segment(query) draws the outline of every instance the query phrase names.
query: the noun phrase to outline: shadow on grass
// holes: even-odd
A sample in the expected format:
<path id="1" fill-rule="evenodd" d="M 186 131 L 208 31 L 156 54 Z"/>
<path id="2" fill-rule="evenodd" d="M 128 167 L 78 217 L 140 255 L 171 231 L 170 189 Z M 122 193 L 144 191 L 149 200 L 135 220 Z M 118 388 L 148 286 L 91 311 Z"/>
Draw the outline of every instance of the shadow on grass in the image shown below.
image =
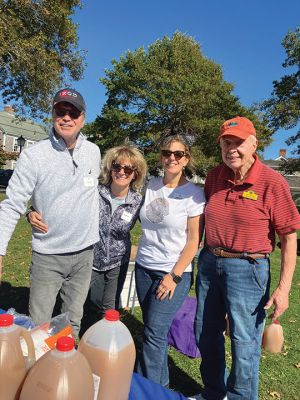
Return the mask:
<path id="1" fill-rule="evenodd" d="M 184 371 L 175 364 L 171 357 L 168 358 L 170 381 L 170 389 L 174 390 L 181 393 L 186 396 L 191 396 L 201 392 L 203 388 L 200 384 L 196 381 Z"/>
<path id="2" fill-rule="evenodd" d="M 29 291 L 29 287 L 19 287 L 13 286 L 8 282 L 2 281 L 2 283 L 0 286 L 0 308 L 6 310 L 10 308 L 13 308 L 19 313 L 28 315 Z"/>
<path id="3" fill-rule="evenodd" d="M 172 358 L 173 357 L 168 356 L 168 361 L 170 377 L 170 383 L 169 388 L 175 391 L 180 392 L 186 396 L 194 395 L 195 393 L 199 393 L 202 389 L 201 385 L 197 382 L 184 371 L 176 365 Z M 143 331 L 143 326 L 142 322 L 127 310 L 123 309 L 121 312 L 121 319 L 123 323 L 127 326 L 131 333 L 133 337 L 136 346 L 137 354 L 137 359 L 140 352 L 142 343 Z"/>

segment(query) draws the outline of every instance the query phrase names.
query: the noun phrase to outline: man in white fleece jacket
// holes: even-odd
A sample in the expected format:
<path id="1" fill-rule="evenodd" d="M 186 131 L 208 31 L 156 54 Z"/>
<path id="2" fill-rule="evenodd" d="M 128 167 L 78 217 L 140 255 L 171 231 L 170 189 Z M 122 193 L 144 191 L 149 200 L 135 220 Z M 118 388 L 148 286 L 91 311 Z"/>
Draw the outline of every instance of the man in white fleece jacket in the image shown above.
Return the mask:
<path id="1" fill-rule="evenodd" d="M 99 239 L 99 225 L 98 214 L 99 202 L 97 186 L 100 169 L 100 151 L 96 145 L 87 141 L 80 131 L 84 125 L 86 108 L 84 100 L 78 91 L 69 88 L 58 91 L 54 98 L 52 114 L 53 126 L 48 138 L 22 151 L 6 192 L 7 197 L 0 205 L 0 281 L 2 269 L 2 258 L 6 253 L 6 249 L 19 218 L 26 211 L 27 203 L 31 199 L 33 207 L 41 214 L 44 224 L 43 232 L 33 229 L 32 234 L 32 261 L 30 271 L 30 287 L 29 314 L 37 325 L 51 319 L 58 292 L 62 301 L 61 313 L 68 311 L 75 336 L 78 336 L 83 309 L 89 286 L 93 259 L 93 246 Z"/>

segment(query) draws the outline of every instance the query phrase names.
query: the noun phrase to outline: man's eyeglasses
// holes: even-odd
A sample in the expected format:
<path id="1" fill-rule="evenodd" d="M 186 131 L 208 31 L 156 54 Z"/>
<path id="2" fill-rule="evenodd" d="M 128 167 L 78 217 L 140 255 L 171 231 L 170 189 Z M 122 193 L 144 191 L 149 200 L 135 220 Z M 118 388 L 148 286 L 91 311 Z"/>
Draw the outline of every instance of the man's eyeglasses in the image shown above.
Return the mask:
<path id="1" fill-rule="evenodd" d="M 183 157 L 189 154 L 186 153 L 186 152 L 178 150 L 176 151 L 165 150 L 161 150 L 161 155 L 164 157 L 169 158 L 173 154 L 175 159 L 178 160 L 179 160 Z"/>
<path id="2" fill-rule="evenodd" d="M 79 117 L 82 113 L 82 112 L 74 108 L 75 109 L 69 109 L 71 110 L 59 108 L 54 108 L 55 113 L 57 117 L 64 117 L 65 115 L 69 115 L 71 119 L 75 119 L 79 118 Z"/>
<path id="3" fill-rule="evenodd" d="M 111 170 L 116 172 L 120 172 L 123 168 L 123 170 L 126 175 L 130 175 L 137 169 L 134 167 L 126 165 L 122 165 L 118 163 L 112 163 Z"/>

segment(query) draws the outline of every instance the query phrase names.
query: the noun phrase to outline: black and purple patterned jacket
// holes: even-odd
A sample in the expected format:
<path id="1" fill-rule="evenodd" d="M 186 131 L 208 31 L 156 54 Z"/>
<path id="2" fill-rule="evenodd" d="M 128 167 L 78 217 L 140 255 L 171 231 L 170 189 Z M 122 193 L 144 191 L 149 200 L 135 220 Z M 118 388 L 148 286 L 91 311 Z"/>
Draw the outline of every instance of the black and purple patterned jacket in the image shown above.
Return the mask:
<path id="1" fill-rule="evenodd" d="M 98 186 L 99 196 L 99 234 L 100 238 L 99 242 L 94 245 L 94 257 L 93 268 L 98 270 L 105 271 L 128 263 L 130 258 L 131 242 L 130 235 L 130 231 L 133 227 L 138 217 L 142 203 L 142 195 L 134 190 L 130 189 L 126 198 L 125 203 L 120 205 L 115 211 L 113 215 L 111 215 L 111 204 L 110 187 L 101 184 Z M 127 218 L 125 219 L 122 218 L 124 211 L 126 212 Z M 128 221 L 128 214 L 132 215 L 130 221 Z"/>

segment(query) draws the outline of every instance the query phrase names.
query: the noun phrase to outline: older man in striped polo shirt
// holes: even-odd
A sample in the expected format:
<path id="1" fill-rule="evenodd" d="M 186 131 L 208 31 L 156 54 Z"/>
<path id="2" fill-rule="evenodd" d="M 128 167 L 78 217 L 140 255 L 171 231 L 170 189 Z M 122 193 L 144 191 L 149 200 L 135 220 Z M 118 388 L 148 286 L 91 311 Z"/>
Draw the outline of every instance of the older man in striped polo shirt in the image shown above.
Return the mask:
<path id="1" fill-rule="evenodd" d="M 223 163 L 211 170 L 206 179 L 205 188 L 207 203 L 205 214 L 205 246 L 200 254 L 196 287 L 198 300 L 198 305 L 195 325 L 196 336 L 202 359 L 200 370 L 204 384 L 203 398 L 208 400 L 231 399 L 258 399 L 258 376 L 262 333 L 267 309 L 274 306 L 271 318 L 276 320 L 288 307 L 288 298 L 295 266 L 297 241 L 296 230 L 300 228 L 300 219 L 299 214 L 293 202 L 287 182 L 281 175 L 260 162 L 256 154 L 257 145 L 256 132 L 252 122 L 244 117 L 235 117 L 222 125 L 218 141 L 221 147 Z M 280 280 L 274 292 L 269 297 L 270 273 L 269 254 L 274 250 L 276 233 L 279 237 L 281 244 L 281 269 Z M 232 354 L 232 367 L 228 379 L 225 362 L 224 338 L 223 334 L 226 314 L 228 314 Z"/>

